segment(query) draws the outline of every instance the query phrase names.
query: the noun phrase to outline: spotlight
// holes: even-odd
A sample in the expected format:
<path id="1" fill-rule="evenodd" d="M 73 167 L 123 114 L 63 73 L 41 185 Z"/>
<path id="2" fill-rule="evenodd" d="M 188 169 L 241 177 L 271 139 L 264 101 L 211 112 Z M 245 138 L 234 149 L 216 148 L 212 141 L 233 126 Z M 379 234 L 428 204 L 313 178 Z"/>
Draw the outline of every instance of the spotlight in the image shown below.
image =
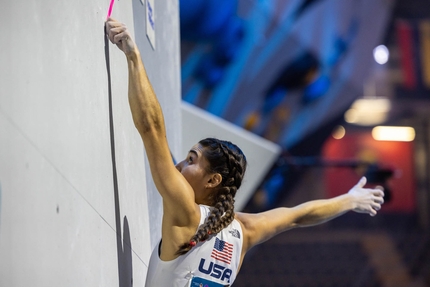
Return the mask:
<path id="1" fill-rule="evenodd" d="M 380 45 L 375 48 L 374 48 L 373 52 L 374 58 L 377 63 L 382 65 L 386 63 L 388 63 L 387 62 L 389 58 L 389 52 L 388 48 L 384 45 Z"/>

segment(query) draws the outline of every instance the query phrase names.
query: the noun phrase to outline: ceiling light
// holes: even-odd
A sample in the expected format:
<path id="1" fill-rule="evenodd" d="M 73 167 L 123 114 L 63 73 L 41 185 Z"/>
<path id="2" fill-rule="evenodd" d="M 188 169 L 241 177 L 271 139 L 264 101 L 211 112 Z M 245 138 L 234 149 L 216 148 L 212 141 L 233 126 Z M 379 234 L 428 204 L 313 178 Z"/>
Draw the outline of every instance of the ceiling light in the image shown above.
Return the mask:
<path id="1" fill-rule="evenodd" d="M 341 139 L 345 136 L 346 132 L 344 127 L 340 125 L 339 125 L 337 126 L 336 126 L 332 133 L 332 137 L 339 140 L 340 139 Z"/>
<path id="2" fill-rule="evenodd" d="M 346 111 L 345 116 L 345 121 L 352 124 L 367 126 L 372 126 L 377 125 L 382 123 L 387 119 L 387 115 L 391 108 L 391 103 L 389 99 L 383 98 L 367 98 L 363 99 L 359 99 L 354 102 L 350 109 Z"/>
<path id="3" fill-rule="evenodd" d="M 384 45 L 380 45 L 375 48 L 374 48 L 373 52 L 374 58 L 376 62 L 382 65 L 386 63 L 388 63 L 387 62 L 389 58 L 389 52 L 388 48 Z"/>
<path id="4" fill-rule="evenodd" d="M 378 126 L 372 129 L 372 135 L 375 140 L 382 141 L 396 141 L 409 142 L 414 140 L 415 136 L 415 132 L 414 128 L 410 127 L 390 126 Z"/>

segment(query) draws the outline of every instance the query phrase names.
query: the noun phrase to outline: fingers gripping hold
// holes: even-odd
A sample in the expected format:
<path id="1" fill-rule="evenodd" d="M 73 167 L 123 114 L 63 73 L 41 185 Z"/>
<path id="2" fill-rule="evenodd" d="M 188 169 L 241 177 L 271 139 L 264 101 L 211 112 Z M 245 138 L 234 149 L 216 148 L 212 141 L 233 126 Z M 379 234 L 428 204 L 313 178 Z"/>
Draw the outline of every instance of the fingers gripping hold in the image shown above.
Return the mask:
<path id="1" fill-rule="evenodd" d="M 106 22 L 106 32 L 108 36 L 108 37 L 113 44 L 118 44 L 121 39 L 128 34 L 127 29 L 125 25 L 121 23 L 112 21 L 111 18 Z"/>
<path id="2" fill-rule="evenodd" d="M 130 34 L 125 24 L 119 22 L 112 18 L 108 18 L 105 24 L 106 33 L 110 41 L 126 54 L 136 51 L 136 47 L 134 43 L 131 38 Z"/>
<path id="3" fill-rule="evenodd" d="M 126 42 L 127 41 L 129 37 L 128 38 L 128 33 L 124 32 L 120 32 L 122 33 L 119 33 L 115 35 L 114 36 L 112 42 L 113 43 L 119 45 L 117 44 L 121 44 L 122 41 Z"/>

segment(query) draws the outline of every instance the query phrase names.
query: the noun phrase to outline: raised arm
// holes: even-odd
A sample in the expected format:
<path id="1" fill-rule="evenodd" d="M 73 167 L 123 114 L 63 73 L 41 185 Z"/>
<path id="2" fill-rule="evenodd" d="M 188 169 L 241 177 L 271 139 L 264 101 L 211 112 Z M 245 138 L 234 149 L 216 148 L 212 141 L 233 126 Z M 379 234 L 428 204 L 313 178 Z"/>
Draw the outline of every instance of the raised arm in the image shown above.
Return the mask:
<path id="1" fill-rule="evenodd" d="M 152 176 L 158 190 L 163 198 L 163 204 L 167 205 L 165 210 L 175 210 L 177 220 L 187 221 L 190 216 L 194 216 L 195 209 L 194 194 L 190 186 L 183 176 L 178 171 L 173 164 L 167 141 L 163 114 L 160 105 L 149 80 L 138 49 L 125 25 L 109 17 L 106 23 L 106 32 L 111 42 L 117 45 L 120 50 L 124 52 L 127 60 L 129 77 L 128 98 L 133 120 L 136 127 L 143 141 L 150 166 Z"/>
<path id="2" fill-rule="evenodd" d="M 256 214 L 237 213 L 237 218 L 241 221 L 244 228 L 245 238 L 244 252 L 248 250 L 254 246 L 269 239 L 277 234 L 292 228 L 317 225 L 328 221 L 349 211 L 353 211 L 361 213 L 366 213 L 374 216 L 381 207 L 384 194 L 382 190 L 378 188 L 374 189 L 363 188 L 366 183 L 366 179 L 364 176 L 348 193 L 329 199 L 310 201 L 292 208 L 279 208 Z"/>

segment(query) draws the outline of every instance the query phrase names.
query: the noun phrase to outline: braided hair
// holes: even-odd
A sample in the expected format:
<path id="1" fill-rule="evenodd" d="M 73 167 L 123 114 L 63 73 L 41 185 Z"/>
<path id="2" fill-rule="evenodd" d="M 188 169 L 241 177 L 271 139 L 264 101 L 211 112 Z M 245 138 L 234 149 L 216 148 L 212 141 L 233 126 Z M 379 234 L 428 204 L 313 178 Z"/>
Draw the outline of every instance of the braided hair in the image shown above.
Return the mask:
<path id="1" fill-rule="evenodd" d="M 219 140 L 214 138 L 205 138 L 198 143 L 203 147 L 203 154 L 209 163 L 207 173 L 219 173 L 222 177 L 222 181 L 210 198 L 212 208 L 204 224 L 200 226 L 196 233 L 188 243 L 184 243 L 179 249 L 177 254 L 181 255 L 186 253 L 199 242 L 207 240 L 210 235 L 215 235 L 231 223 L 234 219 L 234 198 L 238 189 L 241 185 L 243 177 L 245 173 L 247 164 L 245 156 L 239 147 L 228 141 Z"/>

